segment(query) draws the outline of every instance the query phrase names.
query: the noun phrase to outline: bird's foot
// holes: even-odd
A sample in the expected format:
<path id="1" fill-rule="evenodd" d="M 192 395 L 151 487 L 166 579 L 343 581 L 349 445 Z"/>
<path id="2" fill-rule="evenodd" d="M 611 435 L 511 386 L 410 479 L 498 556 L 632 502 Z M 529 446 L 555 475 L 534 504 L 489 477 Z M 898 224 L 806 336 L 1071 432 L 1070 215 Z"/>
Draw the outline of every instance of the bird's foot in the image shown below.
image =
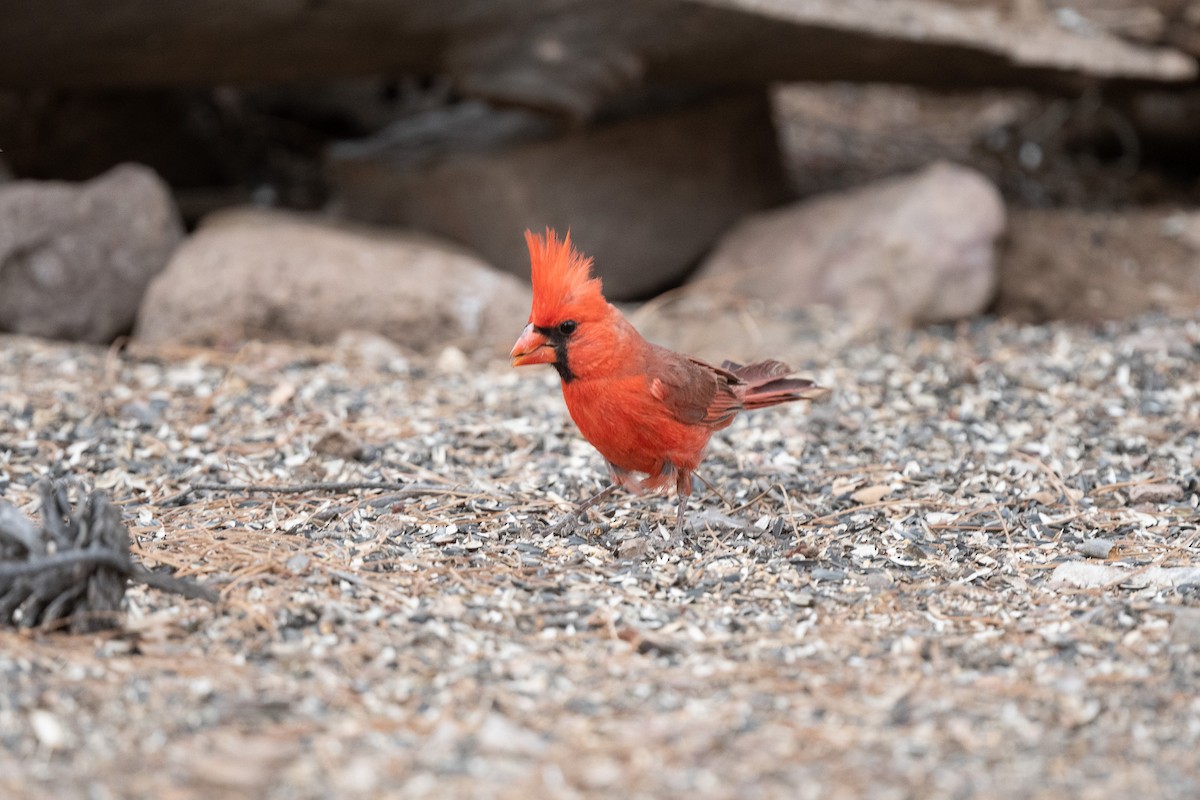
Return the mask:
<path id="1" fill-rule="evenodd" d="M 567 535 L 574 532 L 579 527 L 580 518 L 577 513 L 569 513 L 562 518 L 557 522 L 546 527 L 544 530 L 544 535 L 559 537 Z"/>
<path id="2" fill-rule="evenodd" d="M 676 527 L 669 536 L 666 546 L 669 550 L 690 543 L 682 527 Z"/>
<path id="3" fill-rule="evenodd" d="M 562 535 L 574 531 L 586 511 L 600 501 L 606 498 L 616 490 L 617 485 L 613 484 L 604 489 L 580 503 L 577 507 L 557 523 L 549 527 L 545 532 L 550 535 Z"/>

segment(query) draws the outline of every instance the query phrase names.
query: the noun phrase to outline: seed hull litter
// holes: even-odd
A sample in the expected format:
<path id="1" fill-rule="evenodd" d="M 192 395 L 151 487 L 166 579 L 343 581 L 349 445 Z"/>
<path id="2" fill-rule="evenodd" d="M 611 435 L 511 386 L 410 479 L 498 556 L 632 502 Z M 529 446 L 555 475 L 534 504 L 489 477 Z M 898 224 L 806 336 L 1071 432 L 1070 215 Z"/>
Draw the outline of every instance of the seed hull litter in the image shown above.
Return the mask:
<path id="1" fill-rule="evenodd" d="M 674 500 L 618 496 L 570 534 L 547 535 L 546 526 L 603 483 L 602 461 L 571 428 L 552 372 L 477 365 L 452 352 L 426 362 L 364 338 L 328 348 L 254 343 L 235 351 L 129 347 L 124 353 L 10 337 L 0 338 L 0 496 L 34 516 L 37 478 L 82 475 L 121 506 L 142 563 L 169 567 L 221 591 L 217 607 L 132 586 L 124 629 L 99 635 L 0 631 L 0 793 L 7 797 L 65 796 L 456 797 L 702 796 L 711 797 L 1192 797 L 1200 793 L 1200 581 L 1200 318 L 1145 317 L 1122 325 L 1022 327 L 999 321 L 844 339 L 801 317 L 781 354 L 835 392 L 826 403 L 751 413 L 715 437 L 702 472 L 732 504 L 697 490 L 684 544 L 668 546 Z M 404 484 L 405 490 L 270 493 L 189 486 L 361 481 Z"/>

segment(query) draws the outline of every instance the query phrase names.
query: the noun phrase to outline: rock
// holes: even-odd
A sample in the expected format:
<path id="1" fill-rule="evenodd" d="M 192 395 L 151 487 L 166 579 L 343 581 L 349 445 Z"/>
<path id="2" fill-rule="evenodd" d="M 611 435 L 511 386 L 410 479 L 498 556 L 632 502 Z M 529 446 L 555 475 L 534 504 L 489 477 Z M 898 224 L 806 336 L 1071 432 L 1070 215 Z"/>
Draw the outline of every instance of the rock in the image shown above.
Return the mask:
<path id="1" fill-rule="evenodd" d="M 311 557 L 305 553 L 298 553 L 288 558 L 285 564 L 286 568 L 294 574 L 299 574 L 304 572 L 311 562 Z"/>
<path id="2" fill-rule="evenodd" d="M 1189 248 L 1194 254 L 1200 254 L 1200 211 L 1194 210 L 1174 213 L 1163 222 L 1163 230 L 1170 236 L 1177 238 Z"/>
<path id="3" fill-rule="evenodd" d="M 312 449 L 314 453 L 344 460 L 366 460 L 370 450 L 365 443 L 351 434 L 339 428 L 331 428 L 323 433 L 314 443 Z"/>
<path id="4" fill-rule="evenodd" d="M 988 305 L 994 285 L 994 245 L 1004 228 L 1005 210 L 998 192 L 985 178 L 966 168 L 939 162 L 915 174 L 888 180 L 846 192 L 821 196 L 747 219 L 726 235 L 698 273 L 697 280 L 778 305 L 796 307 L 818 304 L 850 309 L 865 322 L 886 325 L 945 321 L 977 314 Z"/>
<path id="5" fill-rule="evenodd" d="M 346 330 L 338 336 L 333 345 L 334 357 L 351 368 L 393 372 L 400 373 L 408 372 L 411 366 L 404 350 L 391 340 L 379 334 L 366 331 Z"/>
<path id="6" fill-rule="evenodd" d="M 863 577 L 864 584 L 872 589 L 883 590 L 895 587 L 895 578 L 888 572 L 881 570 L 869 570 Z"/>
<path id="7" fill-rule="evenodd" d="M 1057 208 L 1049 209 L 1012 209 L 1008 235 L 1000 257 L 996 311 L 1028 323 L 1059 319 L 1091 322 L 1124 318 L 1151 310 L 1190 312 L 1200 305 L 1200 272 L 1194 268 L 1200 255 L 1200 238 L 1192 239 L 1200 214 L 1164 208 L 1126 208 L 1116 212 Z"/>
<path id="8" fill-rule="evenodd" d="M 1082 32 L 1099 31 L 1133 41 L 1150 44 L 1168 44 L 1192 55 L 1200 55 L 1200 3 L 1195 0 L 1156 0 L 1146 3 L 1113 2 L 1109 0 L 1074 0 L 1057 9 L 1056 19 L 1065 27 Z"/>
<path id="9" fill-rule="evenodd" d="M 801 83 L 774 86 L 772 92 L 784 161 L 798 196 L 803 197 L 886 179 L 902 173 L 914 172 L 939 159 L 969 164 L 985 173 L 1009 197 L 1003 182 L 1009 171 L 998 158 L 979 158 L 980 145 L 1045 113 L 1051 97 L 1039 104 L 1040 97 L 1030 91 L 986 89 L 978 92 L 949 94 L 910 86 L 886 84 Z"/>
<path id="10" fill-rule="evenodd" d="M 1190 54 L 1200 56 L 1200 3 L 1195 0 L 1187 0 L 1186 6 L 1176 25 L 1168 30 L 1167 38 L 1173 44 Z"/>
<path id="11" fill-rule="evenodd" d="M 1194 651 L 1200 651 L 1200 608 L 1188 607 L 1177 607 L 1172 610 L 1172 618 L 1170 624 L 1170 640 L 1172 645 L 1182 646 Z"/>
<path id="12" fill-rule="evenodd" d="M 1200 89 L 1145 89 L 1100 97 L 1089 92 L 1073 100 L 1028 89 L 996 87 L 967 93 L 891 84 L 838 83 L 779 84 L 773 90 L 781 148 L 793 186 L 801 197 L 861 184 L 920 168 L 938 159 L 971 165 L 995 183 L 1010 206 L 1039 208 L 1072 207 L 1119 209 L 1164 202 L 1166 198 L 1192 196 L 1174 175 L 1189 173 L 1200 132 Z"/>
<path id="13" fill-rule="evenodd" d="M 1080 553 L 1090 558 L 1102 559 L 1108 559 L 1113 547 L 1113 542 L 1108 540 L 1097 538 L 1083 540 L 1076 546 L 1076 550 Z"/>
<path id="14" fill-rule="evenodd" d="M 1159 483 L 1149 483 L 1130 486 L 1127 491 L 1130 505 L 1146 503 L 1163 503 L 1181 500 L 1185 493 L 1183 487 L 1175 484 Z"/>
<path id="15" fill-rule="evenodd" d="M 851 499 L 857 503 L 869 505 L 880 502 L 883 498 L 892 493 L 893 490 L 891 486 L 886 484 L 868 485 L 856 491 L 851 494 Z"/>
<path id="16" fill-rule="evenodd" d="M 1154 566 L 1135 568 L 1093 562 L 1070 561 L 1057 565 L 1049 579 L 1050 586 L 1088 589 L 1116 587 L 1135 589 L 1151 588 L 1162 589 L 1200 583 L 1200 567 L 1168 567 Z"/>
<path id="17" fill-rule="evenodd" d="M 642 559 L 649 551 L 649 541 L 647 536 L 635 535 L 624 539 L 617 544 L 616 553 L 617 557 L 621 559 Z"/>
<path id="18" fill-rule="evenodd" d="M 29 712 L 29 718 L 30 726 L 36 738 L 41 746 L 51 751 L 61 749 L 73 741 L 74 737 L 68 728 L 57 715 L 42 709 L 35 709 Z"/>
<path id="19" fill-rule="evenodd" d="M 0 330 L 105 344 L 132 327 L 140 300 L 151 278 L 165 267 L 183 232 L 168 189 L 151 170 L 131 164 L 120 166 L 86 183 L 75 185 L 53 182 L 18 181 L 0 186 Z"/>
<path id="20" fill-rule="evenodd" d="M 470 363 L 465 353 L 457 347 L 453 346 L 448 346 L 438 355 L 435 363 L 435 367 L 438 371 L 449 374 L 462 373 L 469 369 Z"/>
<path id="21" fill-rule="evenodd" d="M 476 733 L 476 743 L 481 752 L 536 758 L 542 755 L 547 750 L 547 744 L 544 738 L 536 732 L 521 726 L 499 713 L 491 712 L 481 723 Z"/>
<path id="22" fill-rule="evenodd" d="M 758 92 L 660 114 L 636 116 L 555 137 L 538 115 L 527 112 L 486 110 L 477 103 L 385 131 L 372 143 L 352 143 L 332 150 L 328 167 L 341 212 L 356 219 L 399 224 L 433 232 L 463 242 L 503 269 L 527 278 L 530 262 L 521 231 L 549 226 L 572 233 L 573 240 L 594 259 L 610 300 L 644 297 L 678 282 L 722 231 L 742 216 L 782 200 L 787 192 L 778 157 L 767 97 Z"/>
<path id="23" fill-rule="evenodd" d="M 662 0 L 650 3 L 627 0 L 496 0 L 487 4 L 471 0 L 371 0 L 250 4 L 231 14 L 224 0 L 169 4 L 148 0 L 111 0 L 104 21 L 82 16 L 75 0 L 44 0 L 7 9 L 0 31 L 0 87 L 32 88 L 265 84 L 372 74 L 449 74 L 464 92 L 507 102 L 554 108 L 585 118 L 615 97 L 642 85 L 764 85 L 771 81 L 843 79 L 917 83 L 941 87 L 988 84 L 1077 89 L 1081 78 L 1180 82 L 1195 76 L 1196 62 L 1176 51 L 1135 46 L 1092 27 L 1071 32 L 1051 16 L 1017 20 L 993 8 L 961 8 L 915 0 L 806 0 Z"/>
<path id="24" fill-rule="evenodd" d="M 528 314 L 531 292 L 516 279 L 492 270 L 472 255 L 422 235 L 383 233 L 345 226 L 306 215 L 240 209 L 215 215 L 181 246 L 167 268 L 151 285 L 137 321 L 136 336 L 150 342 L 212 343 L 252 337 L 286 337 L 315 342 L 334 342 L 347 329 L 374 331 L 416 351 L 432 351 L 453 343 L 474 351 L 506 352 L 512 337 Z"/>

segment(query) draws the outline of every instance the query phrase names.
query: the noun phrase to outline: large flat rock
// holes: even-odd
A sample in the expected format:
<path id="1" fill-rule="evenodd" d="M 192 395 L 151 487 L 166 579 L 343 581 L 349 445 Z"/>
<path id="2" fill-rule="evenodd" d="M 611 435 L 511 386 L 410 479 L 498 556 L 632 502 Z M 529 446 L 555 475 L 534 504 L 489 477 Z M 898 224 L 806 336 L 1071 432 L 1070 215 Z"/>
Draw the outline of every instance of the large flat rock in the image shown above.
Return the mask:
<path id="1" fill-rule="evenodd" d="M 520 110 L 502 111 L 467 103 L 392 127 L 369 140 L 344 143 L 331 151 L 326 167 L 340 213 L 354 219 L 427 231 L 465 244 L 494 264 L 527 280 L 530 260 L 520 231 L 549 226 L 569 231 L 582 249 L 593 256 L 609 297 L 620 300 L 643 298 L 680 281 L 722 233 L 744 216 L 780 203 L 787 197 L 765 91 L 753 91 L 661 113 L 640 115 L 547 136 L 540 125 L 545 115 Z"/>
<path id="2" fill-rule="evenodd" d="M 1137 46 L 1098 30 L 1074 32 L 1057 25 L 1053 17 L 1014 18 L 992 8 L 960 8 L 913 0 L 580 0 L 574 3 L 557 0 L 417 0 L 400 4 L 386 0 L 328 0 L 318 3 L 266 0 L 250 4 L 228 0 L 112 0 L 100 15 L 71 0 L 45 0 L 6 9 L 0 32 L 0 88 L 162 86 L 263 83 L 397 72 L 448 73 L 468 92 L 587 115 L 609 99 L 645 82 L 737 83 L 821 79 L 903 81 L 936 86 L 991 84 L 1065 86 L 1087 79 L 1174 81 L 1195 78 L 1195 60 L 1172 50 Z"/>

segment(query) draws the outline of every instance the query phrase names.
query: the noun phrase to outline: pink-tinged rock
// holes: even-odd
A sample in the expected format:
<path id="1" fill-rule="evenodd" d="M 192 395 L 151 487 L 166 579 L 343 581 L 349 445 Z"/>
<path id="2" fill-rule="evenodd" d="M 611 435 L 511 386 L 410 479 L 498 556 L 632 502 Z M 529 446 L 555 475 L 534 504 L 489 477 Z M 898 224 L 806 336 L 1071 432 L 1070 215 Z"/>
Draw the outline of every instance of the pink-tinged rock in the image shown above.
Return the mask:
<path id="1" fill-rule="evenodd" d="M 314 216 L 240 209 L 215 215 L 181 246 L 169 265 L 148 290 L 136 328 L 136 337 L 152 342 L 220 343 L 252 338 L 289 338 L 315 342 L 334 342 L 344 330 L 372 331 L 419 352 L 433 350 L 452 344 L 470 351 L 507 352 L 511 339 L 529 313 L 530 291 L 520 280 L 497 271 L 464 250 L 424 235 L 386 233 L 334 223 Z"/>
<path id="2" fill-rule="evenodd" d="M 990 303 L 996 283 L 996 244 L 1005 227 L 1005 209 L 1000 194 L 988 180 L 970 169 L 947 163 L 937 163 L 917 173 L 803 201 L 792 206 L 750 217 L 726 235 L 697 274 L 697 280 L 778 306 L 803 307 L 818 304 L 851 310 L 866 324 L 890 325 L 915 324 L 951 320 L 979 314 Z"/>

